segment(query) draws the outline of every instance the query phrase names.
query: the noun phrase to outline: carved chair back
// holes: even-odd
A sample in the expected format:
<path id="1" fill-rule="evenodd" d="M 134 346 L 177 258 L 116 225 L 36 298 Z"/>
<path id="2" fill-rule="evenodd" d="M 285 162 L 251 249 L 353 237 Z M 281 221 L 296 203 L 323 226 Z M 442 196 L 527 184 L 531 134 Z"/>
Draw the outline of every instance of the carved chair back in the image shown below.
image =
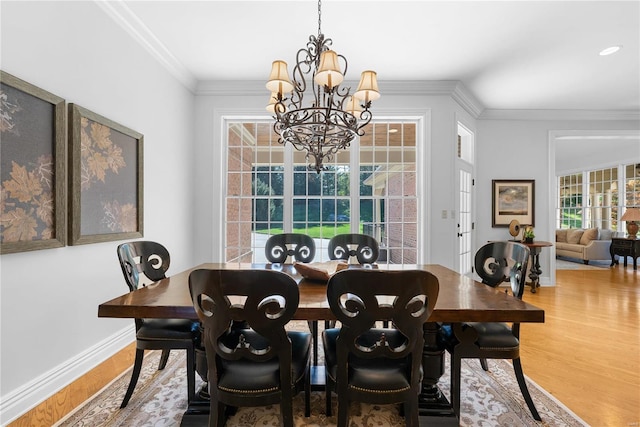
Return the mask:
<path id="1" fill-rule="evenodd" d="M 363 234 L 339 234 L 330 239 L 328 247 L 328 255 L 331 260 L 337 260 L 342 259 L 347 261 L 352 257 L 356 257 L 359 264 L 371 264 L 377 261 L 379 254 L 379 245 L 375 238 L 371 236 Z"/>
<path id="2" fill-rule="evenodd" d="M 117 247 L 117 254 L 123 274 L 130 291 L 136 290 L 140 287 L 162 279 L 166 277 L 165 273 L 168 269 L 170 264 L 170 256 L 168 251 L 162 244 L 151 241 L 134 241 L 121 244 Z"/>
<path id="3" fill-rule="evenodd" d="M 308 263 L 314 260 L 316 248 L 314 240 L 308 235 L 297 233 L 284 233 L 271 236 L 266 242 L 265 251 L 268 262 L 284 264 L 290 256 L 299 262 Z"/>
<path id="4" fill-rule="evenodd" d="M 490 242 L 481 247 L 475 254 L 475 270 L 485 284 L 492 287 L 496 287 L 505 281 L 509 281 L 513 295 L 521 300 L 526 284 L 526 273 L 530 252 L 529 248 L 524 245 L 514 242 Z"/>

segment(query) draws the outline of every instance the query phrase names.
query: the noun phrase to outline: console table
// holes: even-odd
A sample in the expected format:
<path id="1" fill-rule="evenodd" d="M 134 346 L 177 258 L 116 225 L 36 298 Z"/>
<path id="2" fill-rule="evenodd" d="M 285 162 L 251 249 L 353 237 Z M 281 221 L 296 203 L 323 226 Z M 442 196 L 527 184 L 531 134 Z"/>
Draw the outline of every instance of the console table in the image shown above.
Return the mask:
<path id="1" fill-rule="evenodd" d="M 610 247 L 611 260 L 611 267 L 620 262 L 615 259 L 615 255 L 622 256 L 624 260 L 624 267 L 627 267 L 627 257 L 630 256 L 633 258 L 633 266 L 634 270 L 637 270 L 637 258 L 640 257 L 640 239 L 617 238 L 613 237 Z"/>

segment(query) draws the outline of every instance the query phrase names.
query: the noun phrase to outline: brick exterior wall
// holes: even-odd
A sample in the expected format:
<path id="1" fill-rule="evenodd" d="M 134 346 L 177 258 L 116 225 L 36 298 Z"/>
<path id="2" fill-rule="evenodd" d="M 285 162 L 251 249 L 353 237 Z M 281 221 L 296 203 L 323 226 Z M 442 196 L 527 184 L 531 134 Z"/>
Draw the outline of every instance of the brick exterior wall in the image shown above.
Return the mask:
<path id="1" fill-rule="evenodd" d="M 227 242 L 226 261 L 252 262 L 251 236 L 252 202 L 251 176 L 254 153 L 254 147 L 244 141 L 240 140 L 239 135 L 230 130 L 229 137 L 227 188 L 227 225 Z"/>
<path id="2" fill-rule="evenodd" d="M 387 199 L 385 216 L 386 220 L 386 230 L 387 244 L 389 248 L 388 255 L 390 263 L 398 263 L 413 264 L 417 263 L 417 199 L 415 198 L 416 180 L 416 172 L 406 172 L 391 175 L 387 184 L 386 193 Z M 403 195 L 413 195 L 412 198 L 389 198 Z"/>

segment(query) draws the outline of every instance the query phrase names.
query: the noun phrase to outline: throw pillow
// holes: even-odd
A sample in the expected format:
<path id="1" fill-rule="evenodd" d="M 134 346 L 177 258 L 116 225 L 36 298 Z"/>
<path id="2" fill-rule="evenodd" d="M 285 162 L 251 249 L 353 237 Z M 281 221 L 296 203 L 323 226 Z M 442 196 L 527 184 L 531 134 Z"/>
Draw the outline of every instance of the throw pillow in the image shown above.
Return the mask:
<path id="1" fill-rule="evenodd" d="M 601 240 L 611 240 L 613 236 L 613 230 L 607 229 L 602 229 L 601 231 L 600 229 L 599 238 Z"/>
<path id="2" fill-rule="evenodd" d="M 572 244 L 579 244 L 581 238 L 585 230 L 581 229 L 569 229 L 567 233 L 567 243 Z"/>
<path id="3" fill-rule="evenodd" d="M 587 245 L 593 240 L 598 240 L 598 228 L 592 228 L 585 230 L 581 238 L 580 239 L 580 244 L 583 245 Z"/>
<path id="4" fill-rule="evenodd" d="M 556 242 L 562 242 L 566 243 L 567 241 L 567 235 L 568 229 L 557 229 L 556 232 Z"/>

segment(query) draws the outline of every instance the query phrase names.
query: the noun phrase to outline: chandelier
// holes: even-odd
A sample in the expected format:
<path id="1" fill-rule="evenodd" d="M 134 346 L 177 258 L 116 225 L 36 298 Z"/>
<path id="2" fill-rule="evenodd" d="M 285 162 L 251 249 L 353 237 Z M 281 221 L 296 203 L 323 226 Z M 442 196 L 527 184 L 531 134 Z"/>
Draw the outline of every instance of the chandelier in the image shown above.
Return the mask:
<path id="1" fill-rule="evenodd" d="M 356 136 L 364 136 L 363 128 L 373 119 L 370 110 L 372 102 L 380 97 L 376 72 L 369 70 L 362 72 L 357 90 L 350 96 L 350 87 L 340 87 L 347 70 L 347 61 L 345 57 L 330 49 L 333 40 L 324 37 L 321 31 L 321 1 L 318 0 L 318 36 L 311 35 L 306 46 L 297 52 L 296 63 L 293 69 L 293 80 L 290 80 L 286 62 L 281 60 L 273 61 L 271 72 L 266 86 L 272 93 L 266 110 L 274 114 L 274 130 L 279 136 L 278 142 L 282 144 L 290 143 L 297 150 L 306 152 L 307 168 L 318 173 L 326 169 L 324 165 L 325 161 L 330 161 L 339 150 L 347 149 Z M 308 107 L 303 103 L 308 100 Z"/>

